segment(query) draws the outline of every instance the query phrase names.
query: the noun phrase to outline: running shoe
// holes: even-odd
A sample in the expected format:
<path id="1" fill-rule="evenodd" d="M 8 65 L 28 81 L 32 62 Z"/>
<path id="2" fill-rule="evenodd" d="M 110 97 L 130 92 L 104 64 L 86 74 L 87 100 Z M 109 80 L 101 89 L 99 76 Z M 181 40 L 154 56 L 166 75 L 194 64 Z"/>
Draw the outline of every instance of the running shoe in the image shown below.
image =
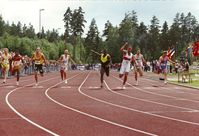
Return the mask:
<path id="1" fill-rule="evenodd" d="M 67 84 L 67 80 L 65 80 L 65 84 Z"/>
<path id="2" fill-rule="evenodd" d="M 123 90 L 126 89 L 125 85 L 122 85 L 122 88 Z"/>
<path id="3" fill-rule="evenodd" d="M 4 80 L 3 82 L 5 85 L 6 81 L 6 80 Z"/>
<path id="4" fill-rule="evenodd" d="M 136 86 L 138 86 L 138 79 L 136 82 Z"/>

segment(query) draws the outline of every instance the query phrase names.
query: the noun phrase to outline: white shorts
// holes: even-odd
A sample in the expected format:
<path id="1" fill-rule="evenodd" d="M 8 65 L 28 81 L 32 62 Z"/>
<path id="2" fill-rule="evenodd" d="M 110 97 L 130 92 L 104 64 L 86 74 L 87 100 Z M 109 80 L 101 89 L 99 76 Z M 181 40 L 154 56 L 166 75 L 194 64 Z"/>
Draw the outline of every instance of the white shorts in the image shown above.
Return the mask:
<path id="1" fill-rule="evenodd" d="M 129 63 L 122 63 L 120 70 L 120 74 L 122 74 L 129 73 L 131 69 L 130 70 L 131 64 Z"/>
<path id="2" fill-rule="evenodd" d="M 68 65 L 62 65 L 60 70 L 63 70 L 65 73 L 68 69 Z"/>

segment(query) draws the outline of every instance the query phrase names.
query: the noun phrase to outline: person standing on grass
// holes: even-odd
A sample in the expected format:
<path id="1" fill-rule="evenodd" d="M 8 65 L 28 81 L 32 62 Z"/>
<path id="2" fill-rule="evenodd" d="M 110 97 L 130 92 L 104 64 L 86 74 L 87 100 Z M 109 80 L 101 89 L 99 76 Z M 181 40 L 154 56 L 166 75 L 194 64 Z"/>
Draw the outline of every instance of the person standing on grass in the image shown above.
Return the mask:
<path id="1" fill-rule="evenodd" d="M 101 54 L 95 51 L 91 50 L 91 51 L 100 56 L 101 69 L 100 70 L 100 75 L 101 87 L 100 85 L 101 89 L 103 86 L 104 76 L 105 72 L 107 77 L 108 77 L 110 72 L 111 57 L 107 52 L 107 51 L 108 50 L 104 49 Z"/>
<path id="2" fill-rule="evenodd" d="M 170 59 L 169 58 L 167 55 L 167 51 L 163 51 L 163 53 L 161 57 L 160 55 L 159 61 L 160 69 L 162 73 L 164 76 L 164 83 L 167 84 L 167 71 L 168 73 L 167 69 L 167 65 L 168 61 L 172 63 L 176 63 L 174 62 Z"/>
<path id="3" fill-rule="evenodd" d="M 128 74 L 130 72 L 131 68 L 130 69 L 132 60 L 134 60 L 133 55 L 131 51 L 132 51 L 132 47 L 126 42 L 121 48 L 120 50 L 123 54 L 123 58 L 121 66 L 120 71 L 119 77 L 122 78 L 124 76 L 122 87 L 122 89 L 125 89 L 125 85 L 127 80 Z"/>
<path id="4" fill-rule="evenodd" d="M 37 47 L 36 51 L 33 53 L 32 60 L 34 64 L 34 72 L 35 70 L 34 74 L 36 83 L 35 86 L 38 86 L 38 71 L 43 78 L 44 71 L 43 68 L 43 66 L 46 61 L 44 54 L 42 53 L 40 47 Z"/>
<path id="5" fill-rule="evenodd" d="M 68 69 L 69 64 L 69 60 L 73 62 L 75 65 L 75 63 L 70 56 L 68 50 L 65 50 L 63 56 L 62 54 L 59 60 L 61 67 L 60 69 L 60 73 L 62 81 L 64 80 L 64 81 L 67 85 L 66 73 Z"/>
<path id="6" fill-rule="evenodd" d="M 20 72 L 22 64 L 22 56 L 20 55 L 18 49 L 15 53 L 15 54 L 12 58 L 12 75 L 16 75 L 14 74 L 17 73 L 17 80 L 16 84 L 18 87 L 19 83 L 19 80 Z"/>
<path id="7" fill-rule="evenodd" d="M 143 56 L 140 52 L 140 50 L 139 48 L 137 52 L 134 56 L 134 60 L 135 60 L 134 64 L 134 68 L 135 76 L 136 85 L 138 85 L 138 74 L 139 72 L 139 76 L 143 76 L 143 63 L 146 64 L 146 62 Z"/>

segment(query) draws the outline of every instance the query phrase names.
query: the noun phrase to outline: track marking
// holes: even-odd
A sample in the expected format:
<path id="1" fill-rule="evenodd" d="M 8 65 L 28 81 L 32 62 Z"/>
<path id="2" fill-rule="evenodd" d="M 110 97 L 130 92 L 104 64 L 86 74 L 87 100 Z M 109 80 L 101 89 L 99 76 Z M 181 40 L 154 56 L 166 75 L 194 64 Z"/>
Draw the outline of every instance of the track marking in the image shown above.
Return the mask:
<path id="1" fill-rule="evenodd" d="M 45 88 L 42 86 L 34 86 L 31 88 Z"/>
<path id="2" fill-rule="evenodd" d="M 22 118 L 0 118 L 0 121 L 13 120 L 22 120 Z"/>
<path id="3" fill-rule="evenodd" d="M 109 91 L 118 95 L 129 98 L 134 99 L 141 101 L 148 102 L 160 105 L 169 107 L 181 109 L 190 111 L 191 110 L 197 110 L 195 109 L 188 108 L 172 105 L 163 103 L 157 102 L 151 100 L 143 99 L 131 96 L 120 93 L 117 92 L 112 90 L 108 85 L 106 81 L 104 81 L 104 82 L 106 86 Z"/>
<path id="4" fill-rule="evenodd" d="M 198 110 L 194 110 L 190 111 L 148 111 L 146 112 L 157 114 L 164 113 L 162 114 L 167 113 L 194 113 L 199 112 Z"/>
<path id="5" fill-rule="evenodd" d="M 48 91 L 52 88 L 60 84 L 58 83 L 59 84 L 55 84 L 55 85 L 50 87 L 45 91 L 45 95 L 52 101 L 57 104 L 63 107 L 78 113 L 89 117 L 92 118 L 108 123 L 116 126 L 131 130 L 137 132 L 148 135 L 152 136 L 156 136 L 158 135 L 154 134 L 143 131 L 133 128 L 123 125 L 107 120 L 93 115 L 89 114 L 85 112 L 83 112 L 79 110 L 73 108 L 65 105 L 57 101 L 48 95 Z M 91 72 L 89 72 L 89 73 L 81 84 L 78 89 L 78 90 L 81 94 L 81 89 L 84 84 L 89 76 Z"/>
<path id="6" fill-rule="evenodd" d="M 15 88 L 17 86 L 3 86 L 3 88 Z"/>
<path id="7" fill-rule="evenodd" d="M 63 86 L 60 88 L 68 88 L 68 89 L 73 87 L 69 86 Z"/>
<path id="8" fill-rule="evenodd" d="M 152 116 L 165 119 L 174 121 L 188 124 L 195 125 L 199 126 L 199 123 L 187 121 L 174 118 L 160 115 L 147 112 L 138 110 L 131 108 L 119 105 L 105 101 L 94 97 L 88 95 L 84 93 L 80 90 L 78 91 L 85 96 L 87 96 L 87 97 L 96 101 L 98 101 L 102 103 L 103 103 L 117 107 L 124 109 L 125 109 L 136 112 Z"/>
<path id="9" fill-rule="evenodd" d="M 176 100 L 177 99 L 183 99 L 184 101 L 188 101 L 196 103 L 199 103 L 199 101 L 195 100 L 192 100 L 180 97 L 171 96 L 163 94 L 156 93 L 148 91 L 145 91 L 145 90 L 134 86 L 128 82 L 126 82 L 127 84 L 136 89 L 142 92 L 155 95 L 158 96 L 160 96 L 174 99 Z M 121 81 L 122 81 L 122 80 L 116 77 L 117 76 L 111 76 L 113 77 Z"/>
<path id="10" fill-rule="evenodd" d="M 90 89 L 98 89 L 102 87 L 91 86 L 87 87 Z"/>
<path id="11" fill-rule="evenodd" d="M 7 94 L 5 99 L 8 106 L 19 116 L 23 119 L 35 126 L 41 129 L 50 134 L 55 136 L 59 136 L 59 135 L 49 130 L 34 122 L 29 119 L 16 110 L 10 103 L 9 100 L 9 96 L 15 91 L 26 87 L 27 86 L 33 85 L 35 83 L 31 84 L 21 87 L 15 88 L 15 89 L 11 91 Z M 39 83 L 41 83 L 46 82 L 50 80 L 54 79 L 56 78 L 52 78 L 45 80 Z"/>

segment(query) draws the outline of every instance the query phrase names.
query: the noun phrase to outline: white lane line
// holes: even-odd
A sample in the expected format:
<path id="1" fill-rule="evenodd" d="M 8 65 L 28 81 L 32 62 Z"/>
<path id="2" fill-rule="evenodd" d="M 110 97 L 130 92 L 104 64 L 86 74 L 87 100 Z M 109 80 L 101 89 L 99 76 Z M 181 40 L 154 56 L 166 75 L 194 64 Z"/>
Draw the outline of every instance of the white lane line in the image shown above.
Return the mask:
<path id="1" fill-rule="evenodd" d="M 66 88 L 70 89 L 72 87 L 70 86 L 63 86 L 60 88 Z"/>
<path id="2" fill-rule="evenodd" d="M 11 91 L 7 94 L 5 99 L 8 106 L 19 116 L 28 122 L 37 127 L 52 135 L 56 136 L 60 136 L 59 135 L 51 131 L 36 123 L 32 121 L 23 115 L 14 108 L 14 105 L 13 107 L 9 101 L 9 96 L 15 91 L 19 89 L 25 88 L 27 86 L 22 86 L 24 87 L 15 88 L 15 89 Z M 50 81 L 49 80 L 55 79 L 56 78 L 51 78 L 47 80 L 45 80 L 39 83 Z M 28 86 L 32 85 L 35 83 L 27 85 Z"/>
<path id="3" fill-rule="evenodd" d="M 199 112 L 198 110 L 193 110 L 191 111 L 148 111 L 146 112 L 157 114 L 159 114 L 164 113 L 162 114 L 169 113 L 195 113 Z"/>
<path id="4" fill-rule="evenodd" d="M 180 97 L 171 96 L 162 94 L 156 93 L 150 91 L 146 91 L 140 88 L 134 86 L 128 82 L 126 82 L 127 84 L 136 89 L 142 92 L 155 95 L 158 96 L 169 98 L 176 99 L 183 99 L 185 101 L 194 102 L 195 103 L 199 103 L 199 101 L 195 100 L 192 100 Z M 122 80 L 116 77 L 117 76 L 111 76 L 113 77 L 121 81 L 122 81 Z"/>
<path id="5" fill-rule="evenodd" d="M 13 120 L 22 120 L 22 118 L 0 118 L 0 121 Z"/>
<path id="6" fill-rule="evenodd" d="M 193 111 L 191 110 L 197 110 L 195 109 L 187 108 L 173 105 L 162 103 L 150 100 L 144 99 L 139 98 L 127 95 L 114 91 L 111 89 L 110 88 L 105 80 L 104 81 L 104 82 L 110 92 L 111 92 L 118 95 L 129 98 L 141 101 L 148 102 L 160 105 L 174 108 L 186 110 L 191 111 L 189 110 Z"/>
<path id="7" fill-rule="evenodd" d="M 87 96 L 87 97 L 100 102 L 103 103 L 117 107 L 124 109 L 125 109 L 136 112 L 152 116 L 165 119 L 174 121 L 188 124 L 195 125 L 199 126 L 199 123 L 195 122 L 192 122 L 184 120 L 174 118 L 160 115 L 156 114 L 153 114 L 148 112 L 142 111 L 135 109 L 124 106 L 119 105 L 109 102 L 96 98 L 88 95 L 84 93 L 80 90 L 79 91 L 80 93 L 86 96 Z"/>
<path id="8" fill-rule="evenodd" d="M 133 128 L 123 125 L 107 120 L 93 115 L 89 114 L 85 112 L 83 112 L 79 110 L 73 108 L 65 105 L 57 101 L 48 95 L 48 91 L 52 88 L 60 84 L 57 84 L 49 88 L 45 91 L 45 95 L 52 101 L 57 104 L 63 107 L 78 113 L 89 117 L 92 118 L 97 119 L 95 120 L 99 120 L 103 122 L 104 122 L 120 127 L 131 130 L 137 132 L 148 135 L 152 136 L 156 136 L 158 135 L 154 134 L 143 131 Z M 81 84 L 78 89 L 78 90 L 81 94 L 81 89 L 84 84 L 88 78 L 90 74 L 90 71 L 89 73 Z"/>

